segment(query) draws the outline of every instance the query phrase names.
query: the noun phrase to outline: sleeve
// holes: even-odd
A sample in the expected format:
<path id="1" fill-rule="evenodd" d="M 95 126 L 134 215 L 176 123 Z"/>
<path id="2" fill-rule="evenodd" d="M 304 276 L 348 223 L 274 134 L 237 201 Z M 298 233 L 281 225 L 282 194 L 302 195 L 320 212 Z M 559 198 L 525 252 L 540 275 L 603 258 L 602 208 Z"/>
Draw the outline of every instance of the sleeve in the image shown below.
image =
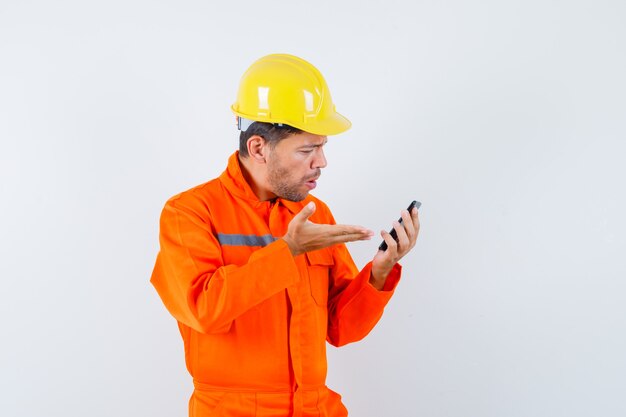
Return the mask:
<path id="1" fill-rule="evenodd" d="M 345 244 L 339 244 L 332 247 L 332 255 L 333 259 L 329 274 L 328 315 L 327 342 L 335 346 L 340 346 L 361 340 L 372 330 L 381 317 L 384 309 L 393 294 L 400 279 L 402 268 L 400 264 L 396 264 L 388 276 L 383 288 L 380 292 L 369 283 L 372 265 L 370 261 L 360 272 L 356 266 Z M 319 205 L 325 210 L 323 221 L 329 224 L 336 224 L 335 220 L 330 211 L 325 205 Z"/>
<path id="2" fill-rule="evenodd" d="M 370 261 L 362 270 L 358 271 L 346 247 L 342 244 L 335 247 L 333 258 L 334 264 L 330 273 L 330 281 L 328 311 L 328 323 L 327 338 L 328 342 L 335 346 L 341 346 L 363 339 L 374 327 L 382 316 L 384 308 L 392 296 L 401 276 L 401 264 L 396 264 L 388 276 L 383 288 L 380 292 L 369 283 L 372 265 Z"/>
<path id="3" fill-rule="evenodd" d="M 246 264 L 238 266 L 234 265 L 223 265 L 220 245 L 209 223 L 191 210 L 176 206 L 169 201 L 162 212 L 160 226 L 160 249 L 151 279 L 151 281 L 169 312 L 180 322 L 202 333 L 220 333 L 228 331 L 234 319 L 259 303 L 298 281 L 299 277 L 297 268 L 287 244 L 281 239 L 253 252 Z"/>

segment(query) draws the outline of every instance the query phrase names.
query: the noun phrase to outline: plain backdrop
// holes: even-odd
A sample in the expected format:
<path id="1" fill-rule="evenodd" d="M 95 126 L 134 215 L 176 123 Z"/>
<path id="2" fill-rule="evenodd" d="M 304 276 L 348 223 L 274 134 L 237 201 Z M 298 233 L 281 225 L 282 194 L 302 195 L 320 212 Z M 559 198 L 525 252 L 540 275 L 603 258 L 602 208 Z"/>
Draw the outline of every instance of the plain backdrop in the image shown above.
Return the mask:
<path id="1" fill-rule="evenodd" d="M 330 139 L 325 151 L 329 162 L 314 193 L 328 203 L 339 222 L 386 230 L 412 198 L 421 199 L 421 234 L 415 250 L 403 260 L 404 276 L 380 323 L 364 341 L 338 349 L 329 346 L 329 386 L 342 394 L 352 416 L 443 417 L 626 416 L 626 222 L 624 218 L 626 165 L 626 3 L 621 0 L 277 1 L 56 1 L 0 0 L 0 416 L 64 417 L 185 416 L 192 385 L 185 368 L 180 334 L 148 281 L 158 249 L 158 218 L 167 197 L 220 175 L 239 138 L 230 109 L 240 76 L 253 61 L 267 53 L 292 53 L 313 62 L 327 78 L 338 110 L 354 122 L 351 131 Z M 359 267 L 372 258 L 380 239 L 349 245 Z"/>

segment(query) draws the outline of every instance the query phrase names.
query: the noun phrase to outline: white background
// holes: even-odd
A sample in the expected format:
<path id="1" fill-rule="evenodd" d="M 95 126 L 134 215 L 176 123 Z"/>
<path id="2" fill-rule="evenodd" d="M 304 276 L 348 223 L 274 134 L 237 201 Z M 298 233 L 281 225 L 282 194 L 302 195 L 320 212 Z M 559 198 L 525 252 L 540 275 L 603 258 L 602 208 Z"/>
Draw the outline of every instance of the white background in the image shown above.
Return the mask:
<path id="1" fill-rule="evenodd" d="M 329 386 L 341 392 L 352 416 L 437 417 L 626 416 L 626 284 L 625 237 L 626 3 L 620 0 L 416 1 L 242 1 L 220 4 L 208 1 L 1 1 L 0 6 L 0 416 L 184 416 L 192 386 L 185 369 L 180 335 L 148 281 L 158 248 L 158 216 L 167 197 L 217 176 L 238 144 L 231 110 L 239 78 L 253 60 L 273 52 L 294 53 L 314 63 L 326 77 L 339 111 L 351 119 L 355 127 L 327 144 L 328 165 L 315 193 L 329 204 L 339 222 L 386 230 L 413 197 L 422 201 L 422 230 L 417 248 L 404 260 L 404 278 L 377 328 L 364 341 L 341 349 L 329 348 Z M 371 259 L 378 241 L 349 245 L 359 266 Z"/>

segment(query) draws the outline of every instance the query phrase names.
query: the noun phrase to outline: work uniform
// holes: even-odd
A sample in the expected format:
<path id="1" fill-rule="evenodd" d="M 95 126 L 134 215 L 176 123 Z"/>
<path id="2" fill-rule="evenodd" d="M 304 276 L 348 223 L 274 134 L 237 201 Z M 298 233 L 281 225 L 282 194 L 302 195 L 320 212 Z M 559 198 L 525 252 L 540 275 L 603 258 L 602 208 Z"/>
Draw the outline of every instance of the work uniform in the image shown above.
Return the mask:
<path id="1" fill-rule="evenodd" d="M 166 204 L 161 216 L 160 249 L 151 280 L 168 310 L 177 320 L 184 343 L 187 367 L 194 380 L 195 389 L 189 403 L 189 415 L 193 417 L 222 416 L 269 416 L 336 417 L 348 415 L 339 396 L 325 386 L 327 366 L 325 341 L 337 346 L 360 340 L 367 335 L 379 319 L 400 278 L 401 266 L 395 265 L 381 292 L 369 284 L 371 262 L 359 272 L 345 246 L 340 244 L 294 257 L 282 239 L 292 218 L 310 201 L 315 201 L 317 211 L 309 218 L 313 223 L 335 224 L 332 214 L 324 203 L 310 195 L 300 203 L 279 199 L 261 202 L 244 179 L 236 151 L 230 158 L 226 170 L 217 178 L 171 198 Z"/>

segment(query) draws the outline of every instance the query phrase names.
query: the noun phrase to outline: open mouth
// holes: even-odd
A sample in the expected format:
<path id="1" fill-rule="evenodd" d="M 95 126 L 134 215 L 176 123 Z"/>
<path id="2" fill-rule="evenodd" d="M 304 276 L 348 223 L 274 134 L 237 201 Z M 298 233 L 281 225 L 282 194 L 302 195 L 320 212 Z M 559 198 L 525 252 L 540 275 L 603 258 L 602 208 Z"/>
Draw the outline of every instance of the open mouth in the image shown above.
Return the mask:
<path id="1" fill-rule="evenodd" d="M 317 181 L 319 178 L 319 176 L 316 176 L 306 181 L 305 184 L 308 188 L 312 190 L 313 189 L 317 186 Z"/>

